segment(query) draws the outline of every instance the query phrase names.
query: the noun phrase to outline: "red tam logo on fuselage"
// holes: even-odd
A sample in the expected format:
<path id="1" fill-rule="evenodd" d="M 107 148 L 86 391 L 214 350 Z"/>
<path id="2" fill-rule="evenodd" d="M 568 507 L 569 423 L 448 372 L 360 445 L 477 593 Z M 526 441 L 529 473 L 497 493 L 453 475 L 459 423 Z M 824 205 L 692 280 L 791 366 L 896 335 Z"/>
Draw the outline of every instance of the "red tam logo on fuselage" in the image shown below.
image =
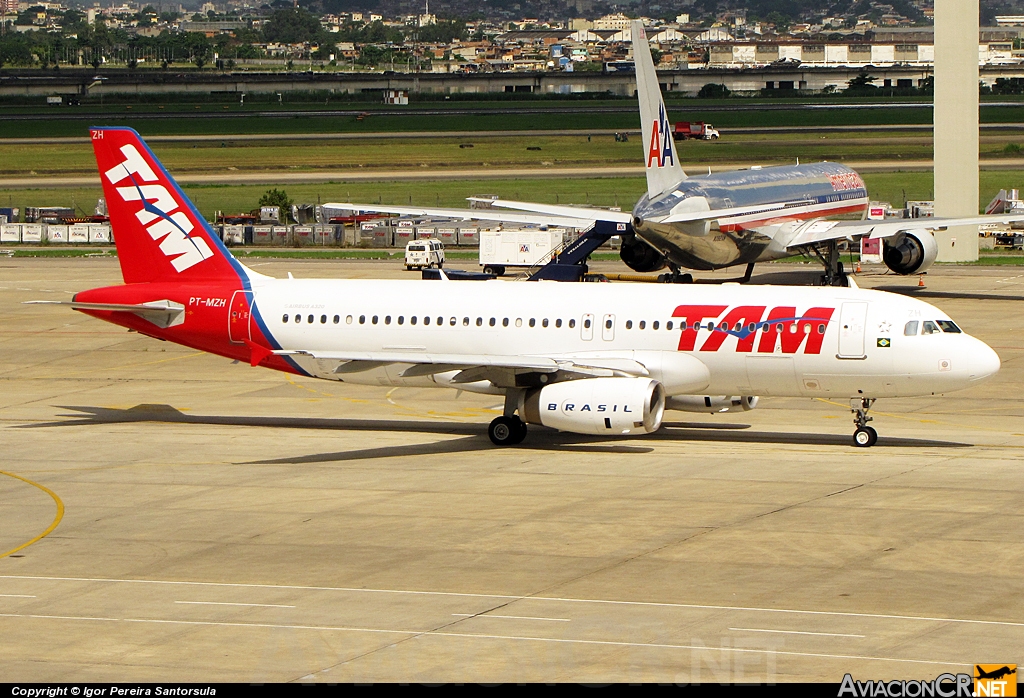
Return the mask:
<path id="1" fill-rule="evenodd" d="M 155 242 L 159 240 L 159 248 L 170 261 L 175 270 L 180 273 L 213 256 L 213 252 L 203 238 L 190 236 L 194 225 L 177 201 L 164 185 L 159 183 L 159 179 L 134 145 L 128 144 L 119 148 L 126 160 L 106 171 L 104 175 L 125 202 L 142 201 L 142 208 L 134 214 Z M 125 181 L 129 182 L 130 186 L 115 186 Z"/>
<path id="2" fill-rule="evenodd" d="M 756 353 L 775 353 L 780 347 L 782 353 L 796 354 L 802 345 L 804 354 L 820 354 L 826 328 L 835 308 L 813 307 L 801 315 L 797 315 L 795 306 L 773 307 L 765 318 L 766 306 L 738 306 L 731 309 L 724 305 L 679 305 L 673 313 L 673 317 L 682 318 L 678 351 L 694 351 L 699 331 L 704 330 L 710 333 L 698 351 L 717 352 L 730 336 L 737 339 L 735 352 L 753 353 L 758 330 L 761 334 Z"/>

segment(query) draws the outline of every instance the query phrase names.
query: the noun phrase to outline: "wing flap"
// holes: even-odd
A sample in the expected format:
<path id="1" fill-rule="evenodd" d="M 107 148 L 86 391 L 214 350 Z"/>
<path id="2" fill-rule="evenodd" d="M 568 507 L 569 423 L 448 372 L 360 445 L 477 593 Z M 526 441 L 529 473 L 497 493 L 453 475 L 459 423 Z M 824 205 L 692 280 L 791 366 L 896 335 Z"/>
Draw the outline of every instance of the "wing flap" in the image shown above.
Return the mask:
<path id="1" fill-rule="evenodd" d="M 582 216 L 580 212 L 570 215 L 535 215 L 528 213 L 516 213 L 486 209 L 433 208 L 368 204 L 329 203 L 324 205 L 324 209 L 332 209 L 352 211 L 365 211 L 406 215 L 423 216 L 469 221 L 492 221 L 500 223 L 519 223 L 565 227 L 586 228 L 593 224 L 594 219 Z"/>
<path id="2" fill-rule="evenodd" d="M 467 200 L 486 203 L 496 207 L 524 211 L 568 218 L 577 218 L 589 221 L 588 225 L 594 221 L 603 221 L 627 223 L 631 222 L 632 217 L 631 213 L 597 208 L 543 204 L 537 203 L 498 199 L 488 199 L 471 197 Z M 482 213 L 488 209 L 475 209 L 473 213 Z"/>
<path id="3" fill-rule="evenodd" d="M 941 230 L 951 227 L 963 225 L 1008 224 L 1012 222 L 1024 220 L 1024 213 L 1013 215 L 992 215 L 957 218 L 932 218 L 898 219 L 887 221 L 862 220 L 858 221 L 832 221 L 821 219 L 816 219 L 803 224 L 795 230 L 793 237 L 786 244 L 787 248 L 797 248 L 837 239 L 851 239 L 860 237 L 879 238 L 890 237 L 911 230 Z"/>

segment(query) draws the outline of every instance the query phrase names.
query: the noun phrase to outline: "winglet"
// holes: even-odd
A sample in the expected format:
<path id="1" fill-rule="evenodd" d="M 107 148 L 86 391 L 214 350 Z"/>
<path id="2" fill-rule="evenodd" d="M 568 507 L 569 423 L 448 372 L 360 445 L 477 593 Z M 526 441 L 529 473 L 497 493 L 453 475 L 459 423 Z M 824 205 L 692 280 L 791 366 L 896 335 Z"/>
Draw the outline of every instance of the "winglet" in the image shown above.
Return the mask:
<path id="1" fill-rule="evenodd" d="M 631 24 L 631 31 L 644 152 L 649 197 L 652 198 L 673 188 L 687 177 L 679 162 L 656 71 L 642 22 L 634 19 Z"/>

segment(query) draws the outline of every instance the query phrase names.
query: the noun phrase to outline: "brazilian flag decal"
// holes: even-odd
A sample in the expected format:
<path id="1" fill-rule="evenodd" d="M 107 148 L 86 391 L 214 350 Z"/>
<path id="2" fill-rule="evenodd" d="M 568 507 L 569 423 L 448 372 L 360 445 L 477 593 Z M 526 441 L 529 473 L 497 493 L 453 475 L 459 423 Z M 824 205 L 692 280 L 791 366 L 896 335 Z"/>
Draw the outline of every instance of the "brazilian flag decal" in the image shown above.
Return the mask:
<path id="1" fill-rule="evenodd" d="M 877 347 L 883 348 L 887 348 L 891 346 L 891 339 L 882 337 L 877 339 Z"/>

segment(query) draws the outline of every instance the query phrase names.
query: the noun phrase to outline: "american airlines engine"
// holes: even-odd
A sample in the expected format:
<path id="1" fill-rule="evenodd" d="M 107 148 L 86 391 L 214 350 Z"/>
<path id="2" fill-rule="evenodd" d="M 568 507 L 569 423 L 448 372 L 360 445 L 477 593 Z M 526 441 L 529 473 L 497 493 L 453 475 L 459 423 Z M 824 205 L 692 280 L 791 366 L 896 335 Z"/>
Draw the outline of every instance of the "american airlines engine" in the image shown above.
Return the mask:
<path id="1" fill-rule="evenodd" d="M 870 199 L 860 174 L 842 164 L 827 162 L 751 168 L 738 171 L 688 175 L 681 165 L 642 22 L 634 21 L 631 26 L 647 188 L 630 213 L 582 206 L 554 205 L 484 198 L 486 209 L 439 209 L 342 203 L 325 205 L 334 208 L 498 221 L 509 221 L 586 228 L 601 222 L 614 222 L 623 229 L 620 257 L 629 268 L 646 274 L 668 268 L 661 280 L 679 282 L 693 281 L 683 269 L 712 270 L 746 264 L 746 280 L 750 278 L 754 264 L 800 254 L 814 255 L 824 265 L 823 285 L 846 285 L 847 278 L 839 258 L 839 242 L 861 238 L 881 239 L 885 264 L 898 275 L 925 272 L 935 260 L 938 249 L 932 231 L 952 226 L 1024 220 L 1024 214 L 959 218 L 863 220 Z"/>
<path id="2" fill-rule="evenodd" d="M 491 442 L 504 446 L 523 442 L 529 424 L 585 435 L 640 436 L 659 430 L 666 410 L 713 413 L 754 409 L 760 396 L 799 396 L 851 401 L 855 446 L 872 446 L 877 438 L 869 412 L 877 398 L 933 395 L 971 387 L 999 370 L 999 358 L 991 348 L 962 331 L 944 312 L 917 299 L 851 287 L 815 287 L 477 282 L 402 280 L 275 279 L 239 264 L 133 129 L 96 127 L 91 133 L 111 217 L 124 284 L 78 292 L 71 301 L 56 302 L 148 336 L 258 366 L 312 378 L 365 385 L 444 388 L 503 396 L 503 411 L 487 427 Z"/>

